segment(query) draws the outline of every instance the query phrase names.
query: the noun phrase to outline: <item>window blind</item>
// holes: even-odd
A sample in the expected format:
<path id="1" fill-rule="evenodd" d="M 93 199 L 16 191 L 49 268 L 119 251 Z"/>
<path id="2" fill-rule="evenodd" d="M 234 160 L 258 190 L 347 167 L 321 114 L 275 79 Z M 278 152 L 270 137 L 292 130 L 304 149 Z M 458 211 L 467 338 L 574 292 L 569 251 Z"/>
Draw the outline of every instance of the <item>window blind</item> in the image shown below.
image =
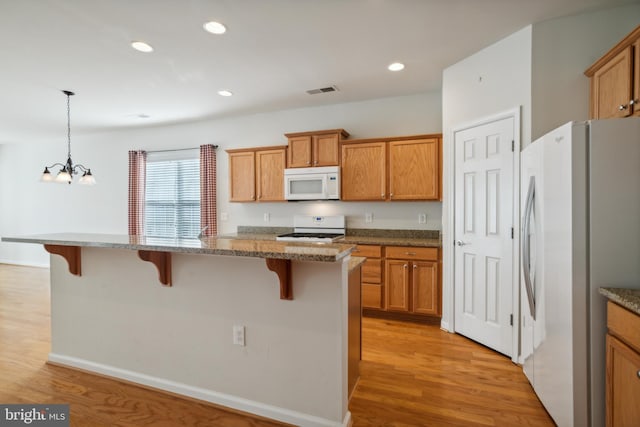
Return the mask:
<path id="1" fill-rule="evenodd" d="M 200 181 L 198 153 L 195 149 L 195 157 L 183 151 L 177 152 L 172 157 L 171 153 L 164 152 L 154 156 L 155 153 L 149 153 L 147 160 L 145 206 L 145 234 L 154 237 L 187 238 L 196 238 L 200 231 Z"/>

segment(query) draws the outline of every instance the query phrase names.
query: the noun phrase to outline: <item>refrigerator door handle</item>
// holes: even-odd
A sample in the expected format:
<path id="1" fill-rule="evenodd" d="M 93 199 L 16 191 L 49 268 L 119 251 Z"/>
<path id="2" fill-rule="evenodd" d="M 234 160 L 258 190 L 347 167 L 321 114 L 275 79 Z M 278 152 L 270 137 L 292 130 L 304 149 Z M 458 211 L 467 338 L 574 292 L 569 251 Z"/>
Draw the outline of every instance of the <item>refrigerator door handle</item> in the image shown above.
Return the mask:
<path id="1" fill-rule="evenodd" d="M 530 276 L 530 220 L 534 205 L 535 195 L 535 177 L 531 175 L 526 201 L 523 222 L 522 255 L 522 262 L 523 272 L 530 312 L 533 319 L 536 319 L 535 301 L 534 299 L 533 288 Z"/>

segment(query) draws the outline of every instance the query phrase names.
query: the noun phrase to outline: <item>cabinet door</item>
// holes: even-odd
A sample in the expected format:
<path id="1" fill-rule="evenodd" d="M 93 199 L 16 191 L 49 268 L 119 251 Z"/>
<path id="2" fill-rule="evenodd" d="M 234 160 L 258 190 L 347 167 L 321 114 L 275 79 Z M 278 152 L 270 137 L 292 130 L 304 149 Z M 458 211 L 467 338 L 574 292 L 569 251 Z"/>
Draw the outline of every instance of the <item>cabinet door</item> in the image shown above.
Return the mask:
<path id="1" fill-rule="evenodd" d="M 386 143 L 382 142 L 376 143 L 350 144 L 342 144 L 342 171 L 341 175 L 342 185 L 342 200 L 350 201 L 369 200 L 385 200 L 386 196 Z"/>
<path id="2" fill-rule="evenodd" d="M 633 101 L 632 112 L 634 116 L 640 116 L 640 39 L 635 42 L 633 47 L 634 51 L 633 80 L 632 84 L 633 88 Z"/>
<path id="3" fill-rule="evenodd" d="M 607 427 L 628 427 L 637 426 L 640 419 L 640 354 L 639 354 L 611 335 L 607 335 L 607 370 L 606 375 Z"/>
<path id="4" fill-rule="evenodd" d="M 298 137 L 290 137 L 288 143 L 287 167 L 291 168 L 304 167 L 312 167 L 312 140 L 311 136 L 300 136 Z"/>
<path id="5" fill-rule="evenodd" d="M 235 202 L 243 202 L 255 200 L 255 154 L 252 150 L 247 152 L 229 153 L 229 166 L 230 188 L 230 201 Z"/>
<path id="6" fill-rule="evenodd" d="M 329 134 L 327 135 L 315 135 L 312 137 L 313 155 L 313 166 L 335 166 L 339 165 L 339 134 Z"/>
<path id="7" fill-rule="evenodd" d="M 387 260 L 385 266 L 386 275 L 385 286 L 386 290 L 385 295 L 386 308 L 390 311 L 398 311 L 409 312 L 409 266 L 410 262 L 405 260 Z"/>
<path id="8" fill-rule="evenodd" d="M 257 198 L 258 201 L 284 201 L 284 170 L 286 162 L 286 149 L 278 149 L 276 150 L 256 151 L 256 174 L 257 178 L 256 182 Z"/>
<path id="9" fill-rule="evenodd" d="M 411 311 L 416 314 L 435 315 L 440 315 L 439 300 L 439 285 L 438 262 L 412 262 L 412 296 Z"/>
<path id="10" fill-rule="evenodd" d="M 628 104 L 632 97 L 632 53 L 633 45 L 629 47 L 617 55 L 601 68 L 595 72 L 592 78 L 591 87 L 592 116 L 597 119 L 616 118 L 625 117 L 631 114 L 632 106 Z"/>
<path id="11" fill-rule="evenodd" d="M 434 138 L 425 139 L 396 141 L 390 141 L 389 146 L 389 200 L 435 200 L 439 198 L 440 179 L 439 156 L 439 138 Z"/>

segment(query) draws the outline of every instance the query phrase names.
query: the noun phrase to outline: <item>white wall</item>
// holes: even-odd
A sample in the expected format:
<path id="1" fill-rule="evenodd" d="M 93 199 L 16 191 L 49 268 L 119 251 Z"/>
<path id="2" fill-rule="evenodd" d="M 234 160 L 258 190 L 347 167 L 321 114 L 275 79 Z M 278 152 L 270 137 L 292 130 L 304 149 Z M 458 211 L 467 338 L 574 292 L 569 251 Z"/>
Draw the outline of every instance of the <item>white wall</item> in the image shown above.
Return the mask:
<path id="1" fill-rule="evenodd" d="M 640 4 L 633 5 L 546 21 L 533 26 L 532 83 L 532 141 L 568 121 L 577 120 L 587 120 L 589 116 L 589 79 L 582 73 L 640 23 Z"/>
<path id="2" fill-rule="evenodd" d="M 194 147 L 207 143 L 218 144 L 218 213 L 226 212 L 230 220 L 219 223 L 220 233 L 236 232 L 237 225 L 291 226 L 294 213 L 345 214 L 348 227 L 375 228 L 441 229 L 441 202 L 349 203 L 345 202 L 249 203 L 228 203 L 228 161 L 224 149 L 287 144 L 283 133 L 338 128 L 344 128 L 355 138 L 393 136 L 442 132 L 441 94 L 436 92 L 415 95 L 219 119 L 178 125 L 89 134 L 72 133 L 72 159 L 93 169 L 98 185 L 88 188 L 77 185 L 42 184 L 37 181 L 45 165 L 65 160 L 66 150 L 64 130 L 47 141 L 0 145 L 0 236 L 69 231 L 123 234 L 127 232 L 127 186 L 128 150 L 135 149 L 155 150 Z M 0 262 L 48 264 L 48 255 L 40 248 L 22 244 L 0 243 Z M 374 223 L 364 224 L 364 212 L 374 213 Z M 427 213 L 427 225 L 418 224 L 418 213 Z M 272 221 L 265 223 L 262 216 L 268 211 Z"/>
<path id="3" fill-rule="evenodd" d="M 446 69 L 443 74 L 443 106 L 444 168 L 443 239 L 443 318 L 443 327 L 449 329 L 453 314 L 451 309 L 453 278 L 452 274 L 453 256 L 452 246 L 445 243 L 453 241 L 452 211 L 453 207 L 453 129 L 461 126 L 501 112 L 521 107 L 521 141 L 526 144 L 530 141 L 531 115 L 531 45 L 532 27 L 528 26 Z"/>

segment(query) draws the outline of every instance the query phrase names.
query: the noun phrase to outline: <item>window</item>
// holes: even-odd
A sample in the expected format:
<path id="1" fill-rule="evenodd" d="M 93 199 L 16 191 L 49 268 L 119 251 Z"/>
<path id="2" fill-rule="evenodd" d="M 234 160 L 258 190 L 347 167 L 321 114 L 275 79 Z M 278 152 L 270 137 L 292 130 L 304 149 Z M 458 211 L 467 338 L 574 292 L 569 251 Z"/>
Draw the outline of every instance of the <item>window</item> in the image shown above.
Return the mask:
<path id="1" fill-rule="evenodd" d="M 162 152 L 149 152 L 147 156 L 145 200 L 145 235 L 155 237 L 190 238 L 196 238 L 200 231 L 200 172 L 199 151 L 195 150 L 181 150 Z"/>

